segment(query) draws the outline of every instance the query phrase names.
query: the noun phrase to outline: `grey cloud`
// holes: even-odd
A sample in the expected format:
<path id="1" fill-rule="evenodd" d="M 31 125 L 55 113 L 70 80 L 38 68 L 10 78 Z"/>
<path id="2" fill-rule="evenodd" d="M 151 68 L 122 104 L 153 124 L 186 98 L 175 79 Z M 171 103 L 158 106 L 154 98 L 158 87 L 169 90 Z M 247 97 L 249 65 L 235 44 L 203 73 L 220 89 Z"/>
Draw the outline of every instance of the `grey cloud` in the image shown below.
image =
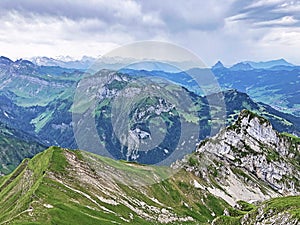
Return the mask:
<path id="1" fill-rule="evenodd" d="M 64 1 L 58 0 L 45 1 L 35 0 L 0 0 L 0 18 L 10 12 L 18 13 L 24 16 L 29 17 L 44 16 L 58 18 L 65 18 L 76 21 L 86 21 L 88 27 L 82 27 L 84 32 L 97 32 L 102 31 L 105 27 L 111 30 L 115 29 L 123 30 L 131 33 L 139 38 L 152 37 L 160 33 L 164 33 L 169 34 L 191 30 L 213 31 L 223 28 L 225 23 L 226 18 L 232 17 L 235 21 L 244 21 L 259 27 L 288 26 L 299 26 L 299 22 L 291 23 L 278 23 L 278 20 L 291 15 L 295 21 L 300 21 L 300 1 L 284 1 L 279 0 L 275 1 L 265 0 L 212 0 L 208 1 L 190 0 L 180 1 L 168 0 L 138 0 L 134 1 L 128 0 L 112 0 L 108 1 L 102 0 L 68 0 Z"/>
<path id="2" fill-rule="evenodd" d="M 247 4 L 243 5 L 241 9 L 237 13 L 233 20 L 240 21 L 245 21 L 256 27 L 300 27 L 300 1 L 268 1 L 264 0 L 256 1 L 248 1 Z M 285 21 L 286 18 L 293 18 L 294 22 Z"/>
<path id="3" fill-rule="evenodd" d="M 114 14 L 111 9 L 105 6 L 105 4 L 101 4 L 101 2 L 96 3 L 95 1 L 65 1 L 53 0 L 49 1 L 29 0 L 26 1 L 18 0 L 13 1 L 7 0 L 0 1 L 0 8 L 2 16 L 5 12 L 14 11 L 21 13 L 22 15 L 29 16 L 38 15 L 60 17 L 64 17 L 69 18 L 75 20 L 85 18 L 98 18 L 100 17 L 107 20 Z"/>
<path id="4" fill-rule="evenodd" d="M 169 32 L 178 32 L 191 29 L 198 30 L 214 30 L 224 26 L 224 19 L 229 15 L 232 0 L 221 1 L 215 0 L 208 1 L 190 0 L 183 1 L 163 0 L 154 0 L 150 1 L 146 0 L 129 1 L 121 0 L 112 0 L 108 1 L 100 0 L 87 0 L 83 1 L 73 0 L 64 1 L 58 0 L 45 1 L 33 0 L 0 0 L 0 15 L 4 15 L 8 12 L 16 12 L 28 17 L 40 15 L 41 16 L 46 16 L 71 19 L 76 21 L 86 19 L 95 19 L 100 21 L 108 26 L 112 26 L 116 25 L 127 26 L 128 30 L 140 29 L 147 33 L 156 32 L 155 29 L 171 30 Z"/>
<path id="5" fill-rule="evenodd" d="M 17 13 L 23 16 L 31 18 L 39 16 L 59 18 L 65 18 L 76 21 L 87 20 L 97 20 L 108 25 L 118 24 L 127 25 L 134 25 L 143 22 L 140 17 L 144 16 L 140 10 L 140 6 L 136 2 L 127 0 L 112 0 L 108 1 L 100 0 L 101 1 L 93 0 L 80 1 L 76 0 L 72 1 L 70 0 L 66 1 L 56 0 L 47 1 L 31 0 L 16 0 L 12 1 L 8 0 L 0 0 L 0 15 L 4 16 L 9 13 Z"/>
<path id="6" fill-rule="evenodd" d="M 224 20 L 230 11 L 231 3 L 233 1 L 218 1 L 214 0 L 208 1 L 190 0 L 186 1 L 158 0 L 146 1 L 148 0 L 139 0 L 142 6 L 143 10 L 148 11 L 154 11 L 158 12 L 163 21 L 167 24 L 168 28 L 172 31 L 183 31 L 191 29 L 194 30 L 214 30 L 224 26 Z"/>
<path id="7" fill-rule="evenodd" d="M 138 39 L 151 38 L 157 34 L 162 32 L 161 28 L 165 28 L 163 23 L 155 12 L 147 11 L 142 11 L 142 8 L 139 2 L 128 0 L 112 0 L 108 1 L 104 0 L 69 0 L 65 1 L 57 0 L 46 1 L 32 0 L 16 0 L 12 1 L 8 0 L 0 0 L 0 19 L 6 17 L 11 14 L 16 14 L 23 17 L 32 24 L 39 18 L 48 18 L 49 20 L 74 21 L 79 25 L 76 27 L 66 27 L 66 29 L 74 29 L 78 32 L 78 35 L 84 35 L 111 32 L 117 32 L 119 34 L 125 33 L 130 34 Z"/>
<path id="8" fill-rule="evenodd" d="M 280 38 L 285 31 L 294 31 L 293 27 L 300 27 L 300 2 L 295 0 L 293 4 L 285 4 L 293 1 L 269 0 L 156 0 L 53 0 L 48 1 L 34 0 L 0 0 L 0 47 L 8 52 L 18 43 L 25 50 L 29 47 L 28 43 L 32 44 L 32 49 L 43 45 L 48 52 L 55 53 L 60 49 L 52 46 L 59 46 L 68 54 L 69 49 L 65 47 L 66 43 L 70 46 L 75 46 L 83 52 L 88 51 L 87 47 L 90 42 L 101 49 L 101 44 L 106 42 L 110 45 L 119 45 L 134 41 L 147 40 L 151 39 L 169 41 L 184 46 L 201 54 L 205 53 L 207 61 L 213 63 L 214 60 L 223 59 L 231 61 L 243 58 L 250 59 L 245 56 L 259 55 L 257 49 L 265 50 L 265 43 L 270 43 L 270 38 L 275 35 Z M 288 36 L 293 44 L 298 47 L 297 30 Z M 278 57 L 284 57 L 283 52 L 282 48 L 278 53 Z M 19 54 L 20 47 L 15 49 L 15 54 Z M 274 55 L 273 47 L 269 54 Z M 278 47 L 282 44 L 276 40 Z M 48 43 L 40 44 L 41 40 Z M 14 44 L 8 45 L 9 41 Z"/>

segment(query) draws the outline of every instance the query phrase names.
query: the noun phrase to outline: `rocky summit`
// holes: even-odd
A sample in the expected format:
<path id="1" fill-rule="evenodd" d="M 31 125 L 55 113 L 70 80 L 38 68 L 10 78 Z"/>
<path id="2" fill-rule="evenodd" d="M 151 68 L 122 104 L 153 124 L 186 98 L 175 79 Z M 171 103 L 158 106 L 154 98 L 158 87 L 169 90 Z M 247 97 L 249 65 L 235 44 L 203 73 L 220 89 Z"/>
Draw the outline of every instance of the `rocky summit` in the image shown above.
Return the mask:
<path id="1" fill-rule="evenodd" d="M 195 153 L 187 156 L 184 159 L 173 164 L 173 168 L 183 168 L 187 171 L 191 172 L 205 181 L 204 185 L 198 187 L 207 190 L 212 194 L 223 199 L 233 206 L 237 206 L 239 200 L 241 200 L 259 205 L 266 199 L 268 203 L 251 214 L 248 214 L 239 222 L 243 224 L 267 224 L 272 221 L 276 224 L 285 224 L 281 221 L 293 221 L 288 224 L 298 224 L 299 220 L 293 220 L 294 213 L 283 212 L 278 216 L 273 207 L 267 216 L 264 209 L 270 207 L 269 204 L 276 208 L 277 204 L 287 204 L 285 208 L 289 209 L 288 204 L 292 202 L 299 206 L 299 196 L 300 185 L 299 181 L 300 155 L 300 139 L 285 133 L 278 133 L 267 120 L 254 114 L 247 110 L 243 110 L 234 124 L 224 129 L 212 138 L 207 139 L 200 143 Z M 288 201 L 284 203 L 281 196 L 290 196 Z M 251 223 L 246 219 L 252 217 Z M 265 221 L 260 223 L 255 220 Z"/>

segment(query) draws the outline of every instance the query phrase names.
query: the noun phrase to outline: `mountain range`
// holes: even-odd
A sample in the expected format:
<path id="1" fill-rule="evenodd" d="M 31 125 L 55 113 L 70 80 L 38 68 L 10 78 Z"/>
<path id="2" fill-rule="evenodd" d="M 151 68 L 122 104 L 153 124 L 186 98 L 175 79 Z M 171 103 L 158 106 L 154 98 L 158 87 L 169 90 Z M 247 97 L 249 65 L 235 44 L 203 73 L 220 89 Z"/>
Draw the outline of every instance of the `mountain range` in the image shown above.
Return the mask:
<path id="1" fill-rule="evenodd" d="M 98 60 L 102 61 L 103 63 L 107 65 L 116 63 L 123 64 L 123 67 L 138 70 L 142 69 L 150 71 L 154 71 L 177 72 L 178 70 L 171 66 L 172 62 L 170 64 L 164 63 L 166 64 L 159 63 L 155 66 L 149 62 L 139 63 L 133 64 L 128 67 L 126 65 L 127 60 L 124 58 L 105 58 L 105 56 L 96 58 L 87 56 L 84 56 L 80 59 L 74 59 L 69 56 L 62 56 L 51 58 L 44 56 L 40 56 L 38 57 L 27 58 L 28 60 L 39 66 L 57 66 L 66 68 L 81 69 L 88 69 L 94 63 Z M 269 69 L 284 68 L 288 69 L 288 67 L 294 67 L 296 66 L 288 62 L 284 59 L 273 60 L 260 62 L 248 61 L 244 61 L 231 66 L 230 68 L 239 69 L 238 65 L 249 65 L 251 69 Z M 218 66 L 225 67 L 221 61 L 219 61 L 211 68 L 214 69 Z M 240 67 L 241 71 L 244 68 Z M 106 68 L 109 69 L 109 67 Z"/>
<path id="2" fill-rule="evenodd" d="M 5 57 L 0 58 L 0 224 L 212 224 L 216 225 L 227 224 L 257 225 L 262 224 L 300 224 L 300 176 L 300 163 L 299 68 L 283 60 L 257 63 L 246 61 L 227 68 L 219 61 L 212 69 L 195 68 L 185 71 L 177 71 L 168 64 L 148 62 L 127 67 L 117 71 L 106 69 L 97 71 L 85 70 L 91 59 L 86 59 L 86 64 L 68 59 L 41 59 L 36 61 L 22 60 L 13 61 Z M 221 88 L 207 94 L 201 91 L 211 85 L 206 79 L 206 73 L 212 73 Z M 112 65 L 125 63 L 124 59 L 115 58 Z M 107 65 L 112 62 L 108 60 L 99 64 Z"/>
<path id="3" fill-rule="evenodd" d="M 238 63 L 230 67 L 231 70 L 252 70 L 256 69 L 269 70 L 291 69 L 296 66 L 292 64 L 283 59 L 277 59 L 279 60 L 274 60 L 262 62 L 245 61 L 243 62 Z M 212 68 L 216 68 L 214 67 L 219 64 L 217 63 L 216 65 L 212 67 Z"/>
<path id="4" fill-rule="evenodd" d="M 56 66 L 60 67 L 67 68 L 75 69 L 84 70 L 90 67 L 96 60 L 96 59 L 92 57 L 84 56 L 79 60 L 74 59 L 68 56 L 64 57 L 63 56 L 54 58 L 51 58 L 43 56 L 41 57 L 35 57 L 28 59 L 31 61 L 35 64 L 39 66 Z"/>
<path id="5" fill-rule="evenodd" d="M 116 158 L 150 164 L 156 163 L 168 158 L 175 149 L 182 144 L 179 157 L 193 151 L 195 144 L 209 136 L 214 135 L 217 131 L 212 132 L 212 126 L 230 125 L 237 117 L 239 112 L 244 109 L 250 110 L 268 119 L 279 132 L 288 132 L 295 135 L 300 135 L 300 120 L 297 116 L 279 111 L 263 103 L 253 101 L 247 94 L 234 90 L 228 90 L 208 96 L 201 96 L 189 90 L 191 86 L 190 77 L 185 73 L 171 73 L 167 72 L 126 69 L 118 72 L 106 70 L 99 71 L 95 81 L 92 75 L 87 81 L 90 88 L 97 91 L 93 93 L 84 90 L 80 93 L 88 99 L 95 99 L 97 106 L 92 116 L 96 119 L 97 133 L 104 148 L 109 149 L 109 153 Z M 74 98 L 78 84 L 84 76 L 84 72 L 75 69 L 47 66 L 39 66 L 25 60 L 21 60 L 14 62 L 3 56 L 0 60 L 0 78 L 2 84 L 0 88 L 0 121 L 13 129 L 29 134 L 43 146 L 58 146 L 75 149 L 79 147 L 93 152 L 97 152 L 96 143 L 86 137 L 78 147 L 74 134 L 74 125 L 82 123 L 84 117 L 78 119 L 77 123 L 74 123 L 74 115 L 79 112 L 79 116 L 84 114 L 87 109 L 85 104 L 74 105 Z M 126 141 L 137 144 L 143 144 L 152 138 L 154 134 L 148 129 L 147 119 L 161 116 L 166 127 L 157 130 L 159 136 L 167 135 L 160 145 L 150 151 L 138 151 L 137 147 L 120 149 L 121 144 L 113 130 L 111 122 L 112 104 L 125 87 L 129 87 L 143 77 L 149 77 L 153 75 L 171 80 L 165 87 L 174 96 L 187 96 L 191 99 L 192 109 L 176 112 L 168 106 L 169 102 L 161 104 L 158 98 L 145 96 L 138 104 L 131 107 L 133 118 L 140 118 L 131 120 L 131 135 Z M 273 71 L 262 80 L 260 72 L 251 72 L 260 82 L 256 86 L 272 87 L 276 83 L 278 89 L 282 89 L 283 96 L 291 94 L 292 87 L 297 88 L 297 76 L 292 75 L 289 79 L 270 79 L 270 76 L 280 76 Z M 218 69 L 217 73 L 220 81 L 238 83 L 243 90 L 248 86 L 247 82 L 255 82 L 253 78 L 249 79 L 247 74 L 232 73 L 226 74 L 223 69 Z M 177 143 L 180 133 L 179 121 L 183 122 L 188 126 L 199 127 L 199 133 L 195 139 L 190 142 L 182 139 L 181 144 Z M 224 103 L 224 108 L 211 105 L 210 100 L 220 98 Z M 110 73 L 111 79 L 101 88 L 101 77 Z M 212 116 L 222 112 L 223 109 L 226 118 L 215 119 L 214 125 L 211 120 Z M 88 133 L 89 127 L 84 127 L 81 131 L 83 135 Z M 185 133 L 185 140 L 196 134 Z M 150 110 L 153 106 L 162 113 L 156 113 Z M 143 87 L 133 86 L 134 90 L 142 91 Z M 200 69 L 189 71 L 197 76 Z M 294 82 L 288 89 L 286 83 Z M 295 101 L 298 93 L 293 93 Z M 240 83 L 237 78 L 231 76 L 240 76 Z M 160 88 L 157 84 L 152 87 Z"/>

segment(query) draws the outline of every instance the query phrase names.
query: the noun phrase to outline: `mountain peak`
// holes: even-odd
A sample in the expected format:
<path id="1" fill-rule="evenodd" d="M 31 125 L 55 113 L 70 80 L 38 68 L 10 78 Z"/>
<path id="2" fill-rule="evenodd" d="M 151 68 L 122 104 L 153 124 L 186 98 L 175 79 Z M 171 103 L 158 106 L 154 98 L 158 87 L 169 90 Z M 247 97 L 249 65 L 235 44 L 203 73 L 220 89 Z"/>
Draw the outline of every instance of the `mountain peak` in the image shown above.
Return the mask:
<path id="1" fill-rule="evenodd" d="M 275 63 L 276 61 L 279 62 L 288 63 L 285 59 L 282 58 L 277 60 L 273 60 Z"/>
<path id="2" fill-rule="evenodd" d="M 267 145 L 277 145 L 279 142 L 278 133 L 273 128 L 270 122 L 266 119 L 248 110 L 242 110 L 236 122 L 231 126 L 228 128 L 237 128 L 236 133 L 241 132 L 258 141 L 262 144 Z"/>
<path id="3" fill-rule="evenodd" d="M 9 65 L 10 64 L 14 62 L 10 59 L 6 57 L 2 56 L 0 56 L 0 63 L 3 64 Z"/>
<path id="4" fill-rule="evenodd" d="M 14 62 L 17 64 L 30 66 L 34 66 L 35 64 L 28 60 L 23 59 L 19 59 Z"/>
<path id="5" fill-rule="evenodd" d="M 245 109 L 241 111 L 239 115 L 238 120 L 234 123 L 236 124 L 240 122 L 238 121 L 242 121 L 246 118 L 248 119 L 248 123 L 251 119 L 257 119 L 260 123 L 260 125 L 262 125 L 266 124 L 271 126 L 270 122 L 266 119 L 265 118 L 258 115 L 250 111 L 250 110 Z"/>
<path id="6" fill-rule="evenodd" d="M 291 194 L 300 193 L 300 185 L 295 186 L 293 179 L 300 180 L 300 175 L 296 173 L 298 162 L 292 159 L 296 156 L 299 157 L 300 144 L 296 144 L 292 141 L 281 135 L 275 130 L 273 128 L 269 121 L 247 110 L 243 110 L 234 124 L 221 131 L 215 136 L 202 142 L 196 152 L 212 154 L 228 162 L 232 165 L 240 167 L 253 174 L 259 179 L 264 181 L 274 190 L 279 193 Z M 285 177 L 291 177 L 292 179 L 285 179 Z"/>
<path id="7" fill-rule="evenodd" d="M 222 69 L 226 68 L 221 61 L 218 61 L 212 68 L 212 70 L 221 69 Z"/>
<path id="8" fill-rule="evenodd" d="M 239 63 L 238 63 L 234 65 L 231 67 L 230 68 L 231 70 L 236 71 L 242 70 L 243 71 L 253 70 L 254 69 L 249 63 L 245 62 L 241 62 Z"/>
<path id="9" fill-rule="evenodd" d="M 174 163 L 173 167 L 180 167 L 195 174 L 205 180 L 210 185 L 215 186 L 215 188 L 207 188 L 211 193 L 220 197 L 234 206 L 237 200 L 250 201 L 262 201 L 274 197 L 284 195 L 294 195 L 300 193 L 300 183 L 297 182 L 300 178 L 299 170 L 300 146 L 299 142 L 289 138 L 279 133 L 273 129 L 269 121 L 247 110 L 243 110 L 234 124 L 222 130 L 216 135 L 201 142 L 196 152 L 180 161 Z"/>
<path id="10" fill-rule="evenodd" d="M 246 61 L 243 63 L 247 63 L 253 67 L 253 68 L 258 69 L 269 69 L 273 67 L 280 66 L 286 66 L 290 67 L 294 66 L 294 65 L 286 61 L 286 60 L 282 58 L 280 59 L 272 60 L 268 61 L 256 62 L 250 61 Z"/>

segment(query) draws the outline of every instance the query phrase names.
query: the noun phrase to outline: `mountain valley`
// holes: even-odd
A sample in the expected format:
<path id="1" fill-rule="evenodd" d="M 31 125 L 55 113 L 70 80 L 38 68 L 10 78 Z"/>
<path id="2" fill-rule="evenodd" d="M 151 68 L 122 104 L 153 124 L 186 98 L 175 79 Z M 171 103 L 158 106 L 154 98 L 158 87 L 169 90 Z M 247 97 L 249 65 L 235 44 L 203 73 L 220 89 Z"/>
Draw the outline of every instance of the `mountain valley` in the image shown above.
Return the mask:
<path id="1" fill-rule="evenodd" d="M 297 88 L 297 67 L 293 70 L 282 68 L 253 68 L 261 65 L 251 63 L 246 67 L 225 68 L 220 62 L 213 70 L 225 90 L 205 96 L 193 91 L 195 83 L 189 81 L 190 77 L 184 75 L 179 79 L 174 74 L 160 71 L 139 71 L 128 69 L 119 71 L 101 70 L 94 74 L 88 74 L 79 69 L 37 65 L 25 60 L 12 61 L 1 56 L 0 66 L 0 224 L 212 224 L 216 225 L 296 224 L 300 224 L 300 170 L 300 119 L 296 111 L 287 111 L 254 100 L 248 95 L 252 82 L 259 82 L 266 90 L 279 89 L 282 95 L 279 99 L 287 99 Z M 140 151 L 141 146 L 147 147 L 148 141 L 163 136 L 161 143 L 145 151 Z M 97 132 L 90 135 L 91 126 L 85 126 L 85 119 L 91 117 Z M 270 76 L 284 74 L 291 79 L 274 79 L 268 83 Z M 130 127 L 124 126 L 122 119 L 126 118 L 123 107 L 128 111 Z M 100 146 L 107 150 L 109 158 L 97 150 Z M 150 83 L 138 83 L 151 76 Z M 173 78 L 167 84 L 160 79 Z M 122 132 L 129 132 L 129 136 L 121 136 Z M 192 73 L 197 73 L 198 69 L 194 69 Z M 135 101 L 128 101 L 128 96 Z M 250 74 L 256 77 L 250 79 Z M 171 96 L 176 96 L 176 102 Z M 295 103 L 292 108 L 298 108 Z M 293 67 L 287 64 L 282 66 Z"/>
<path id="2" fill-rule="evenodd" d="M 177 138 L 170 138 L 175 134 L 179 135 L 179 122 L 187 123 L 187 126 L 198 127 L 199 133 L 189 146 L 183 144 L 181 156 L 192 152 L 196 143 L 216 133 L 220 127 L 231 124 L 237 117 L 241 110 L 248 109 L 264 117 L 270 121 L 274 128 L 281 132 L 286 132 L 296 135 L 300 135 L 300 117 L 279 111 L 263 103 L 253 101 L 248 95 L 235 90 L 228 90 L 208 96 L 200 96 L 178 85 L 179 81 L 174 80 L 175 84 L 169 83 L 165 86 L 170 95 L 177 95 L 186 96 L 191 99 L 190 109 L 176 112 L 167 106 L 173 102 L 164 102 L 165 106 L 160 105 L 158 98 L 152 97 L 140 99 L 138 105 L 132 105 L 130 111 L 135 112 L 137 106 L 145 111 L 135 115 L 140 116 L 152 107 L 166 111 L 160 114 L 152 112 L 144 114 L 143 119 L 132 121 L 131 131 L 134 135 L 134 139 L 138 139 L 138 144 L 151 139 L 146 118 L 162 117 L 163 121 L 166 126 L 159 135 L 163 136 L 166 131 L 167 135 L 163 143 L 155 151 L 148 151 L 147 155 L 143 152 L 136 152 L 137 148 L 125 149 L 120 152 L 120 145 L 113 131 L 110 119 L 112 111 L 112 105 L 121 93 L 133 83 L 138 81 L 151 72 L 131 76 L 132 70 L 127 70 L 128 74 L 118 72 L 101 70 L 95 79 L 99 79 L 108 73 L 112 78 L 102 89 L 90 96 L 83 89 L 83 95 L 87 101 L 97 101 L 97 106 L 92 114 L 95 118 L 97 130 L 101 143 L 106 138 L 111 139 L 105 142 L 105 146 L 115 158 L 150 164 L 160 162 L 169 155 L 163 151 L 173 152 L 176 145 Z M 85 105 L 75 105 L 74 101 L 78 83 L 85 74 L 78 70 L 47 66 L 38 66 L 28 61 L 20 60 L 15 62 L 3 57 L 0 60 L 2 86 L 0 90 L 0 121 L 10 127 L 27 133 L 36 138 L 39 143 L 48 146 L 54 145 L 74 149 L 79 147 L 74 134 L 74 114 L 84 115 Z M 96 153 L 97 150 L 88 145 L 93 142 L 86 139 L 80 148 Z M 225 102 L 223 106 L 218 105 L 214 106 L 209 100 L 219 98 Z M 216 118 L 212 122 L 212 117 L 219 113 L 224 114 L 225 118 Z M 197 134 L 184 134 L 187 139 Z M 97 83 L 89 83 L 96 88 L 101 84 Z M 141 132 L 145 134 L 146 138 L 141 138 Z M 77 124 L 81 123 L 83 119 L 78 119 Z M 178 116 L 169 116 L 171 112 Z M 144 87 L 138 87 L 141 91 Z M 213 126 L 218 127 L 215 131 Z M 160 71 L 158 76 L 162 75 Z"/>

